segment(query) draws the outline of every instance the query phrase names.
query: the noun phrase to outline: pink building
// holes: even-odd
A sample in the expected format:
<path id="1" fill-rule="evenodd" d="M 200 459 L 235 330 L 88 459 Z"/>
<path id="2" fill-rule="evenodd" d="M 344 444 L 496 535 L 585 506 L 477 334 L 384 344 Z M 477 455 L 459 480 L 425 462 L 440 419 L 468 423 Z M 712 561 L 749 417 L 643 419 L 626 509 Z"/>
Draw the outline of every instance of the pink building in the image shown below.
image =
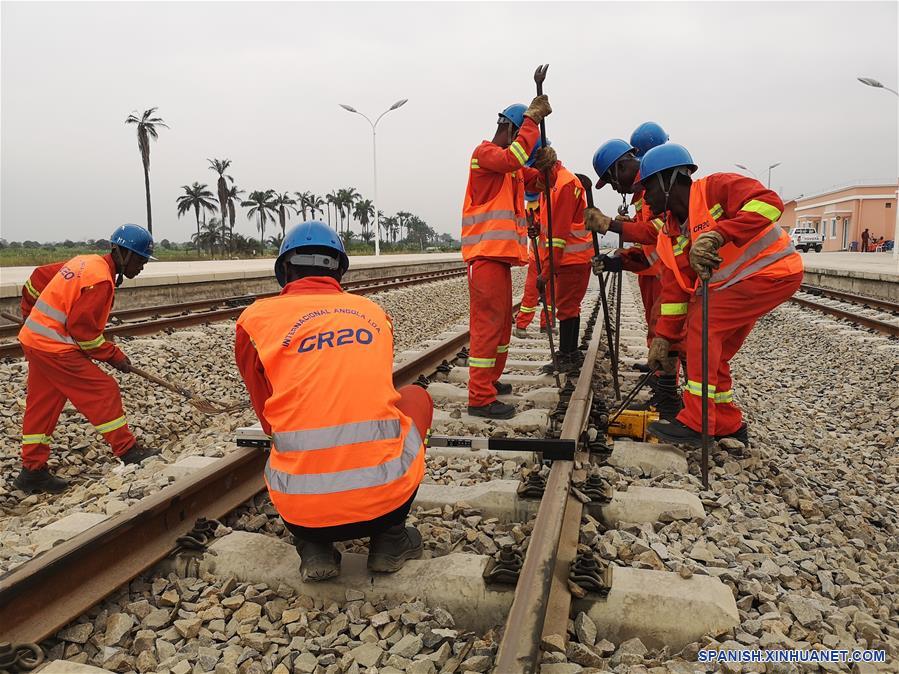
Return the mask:
<path id="1" fill-rule="evenodd" d="M 860 244 L 862 231 L 868 229 L 873 241 L 882 237 L 887 241 L 893 239 L 896 223 L 897 183 L 886 183 L 849 186 L 795 199 L 785 203 L 785 208 L 779 224 L 788 231 L 796 226 L 811 226 L 824 235 L 823 251 L 857 250 Z"/>

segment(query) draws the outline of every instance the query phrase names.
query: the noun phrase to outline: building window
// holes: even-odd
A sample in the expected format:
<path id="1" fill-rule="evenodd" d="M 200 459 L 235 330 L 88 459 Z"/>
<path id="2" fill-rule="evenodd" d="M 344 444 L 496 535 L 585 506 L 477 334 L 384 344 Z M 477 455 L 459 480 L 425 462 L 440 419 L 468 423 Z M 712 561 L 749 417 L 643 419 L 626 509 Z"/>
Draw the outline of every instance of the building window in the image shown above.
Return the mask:
<path id="1" fill-rule="evenodd" d="M 834 217 L 831 222 L 831 239 L 835 239 L 837 234 L 837 221 Z"/>
<path id="2" fill-rule="evenodd" d="M 886 202 L 885 204 L 885 208 L 891 208 L 892 206 L 891 202 Z"/>

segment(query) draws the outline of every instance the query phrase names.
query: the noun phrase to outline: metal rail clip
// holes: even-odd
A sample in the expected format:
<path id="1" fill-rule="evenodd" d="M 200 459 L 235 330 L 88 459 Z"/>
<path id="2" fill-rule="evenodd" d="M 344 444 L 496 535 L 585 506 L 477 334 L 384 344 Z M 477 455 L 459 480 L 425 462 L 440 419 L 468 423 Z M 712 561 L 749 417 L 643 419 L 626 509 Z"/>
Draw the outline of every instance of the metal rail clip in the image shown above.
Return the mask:
<path id="1" fill-rule="evenodd" d="M 571 565 L 569 575 L 569 581 L 586 592 L 606 596 L 611 588 L 611 566 L 606 564 L 590 552 L 579 552 Z"/>
<path id="2" fill-rule="evenodd" d="M 419 375 L 418 379 L 413 382 L 413 385 L 417 385 L 424 389 L 427 389 L 431 381 L 424 375 Z"/>
<path id="3" fill-rule="evenodd" d="M 614 490 L 599 474 L 592 474 L 587 477 L 585 481 L 577 486 L 578 490 L 586 496 L 590 498 L 590 503 L 596 503 L 605 504 L 611 501 Z"/>
<path id="4" fill-rule="evenodd" d="M 524 475 L 522 481 L 517 490 L 518 495 L 523 498 L 542 498 L 545 491 L 546 483 L 546 479 L 542 476 L 540 472 L 535 470 Z"/>
<path id="5" fill-rule="evenodd" d="M 222 524 L 216 520 L 210 520 L 202 517 L 197 519 L 193 528 L 187 533 L 177 538 L 176 542 L 180 550 L 186 550 L 201 551 L 205 550 L 208 544 L 214 537 L 215 530 Z"/>
<path id="6" fill-rule="evenodd" d="M 0 673 L 31 671 L 43 663 L 45 659 L 45 655 L 41 647 L 35 643 L 20 643 L 0 642 Z"/>
<path id="7" fill-rule="evenodd" d="M 446 374 L 452 370 L 453 366 L 444 359 L 441 364 L 436 367 L 436 372 Z"/>
<path id="8" fill-rule="evenodd" d="M 456 360 L 461 362 L 457 363 L 461 365 L 465 363 L 466 365 L 470 354 L 468 347 L 462 347 L 455 357 Z"/>
<path id="9" fill-rule="evenodd" d="M 523 565 L 523 556 L 519 546 L 509 544 L 502 547 L 491 559 L 486 566 L 483 575 L 484 580 L 488 583 L 508 585 L 516 585 Z"/>

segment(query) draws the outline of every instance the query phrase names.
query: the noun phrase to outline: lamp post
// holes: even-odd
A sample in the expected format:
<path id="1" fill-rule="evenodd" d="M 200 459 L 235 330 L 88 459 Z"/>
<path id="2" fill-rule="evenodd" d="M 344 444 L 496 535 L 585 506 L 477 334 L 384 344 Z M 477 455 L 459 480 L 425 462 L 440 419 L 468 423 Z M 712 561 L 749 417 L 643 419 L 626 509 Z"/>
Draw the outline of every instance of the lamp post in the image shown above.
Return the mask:
<path id="1" fill-rule="evenodd" d="M 896 220 L 894 228 L 893 247 L 893 255 L 894 259 L 899 260 L 899 189 L 897 189 L 897 198 L 893 208 L 896 212 Z M 899 97 L 899 91 L 885 86 L 879 81 L 872 78 L 864 77 L 857 77 L 858 81 L 873 88 L 883 89 L 889 91 Z"/>
<path id="2" fill-rule="evenodd" d="M 368 121 L 372 129 L 373 159 L 373 177 L 375 224 L 375 255 L 380 256 L 380 221 L 377 200 L 377 172 L 376 149 L 376 128 L 379 121 L 389 112 L 397 109 L 406 103 L 408 99 L 400 99 L 378 116 L 374 122 L 366 115 L 360 112 L 351 106 L 343 104 L 338 104 L 344 109 L 351 113 L 359 114 Z"/>
<path id="3" fill-rule="evenodd" d="M 768 167 L 768 177 L 766 186 L 770 188 L 771 178 L 771 171 L 775 168 L 781 164 L 781 162 L 776 162 Z M 751 173 L 756 179 L 760 179 L 756 173 L 746 166 L 741 164 L 735 164 L 735 166 Z"/>

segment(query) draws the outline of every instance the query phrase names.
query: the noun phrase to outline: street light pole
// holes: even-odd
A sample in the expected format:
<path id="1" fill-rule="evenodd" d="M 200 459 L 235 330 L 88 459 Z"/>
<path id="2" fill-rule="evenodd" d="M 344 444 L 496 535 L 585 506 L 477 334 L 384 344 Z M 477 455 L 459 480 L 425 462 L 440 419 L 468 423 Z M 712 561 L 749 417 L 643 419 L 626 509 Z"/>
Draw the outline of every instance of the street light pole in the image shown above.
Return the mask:
<path id="1" fill-rule="evenodd" d="M 775 168 L 781 164 L 781 162 L 776 162 L 768 167 L 768 179 L 766 187 L 767 186 L 770 190 L 771 178 L 771 172 L 773 168 Z"/>
<path id="2" fill-rule="evenodd" d="M 772 169 L 780 165 L 783 162 L 776 162 L 768 167 L 768 174 L 767 187 L 770 188 L 771 180 L 771 173 Z M 745 165 L 738 163 L 734 165 L 750 173 L 759 181 L 759 176 L 753 171 Z"/>
<path id="3" fill-rule="evenodd" d="M 893 243 L 893 255 L 894 259 L 899 260 L 899 188 L 896 193 L 897 196 L 896 203 L 894 204 L 895 220 Z M 883 89 L 889 91 L 899 97 L 899 91 L 885 86 L 879 81 L 872 78 L 864 77 L 857 77 L 858 81 L 870 87 Z"/>
<path id="4" fill-rule="evenodd" d="M 389 108 L 378 116 L 374 122 L 366 115 L 360 112 L 351 106 L 343 104 L 339 104 L 340 107 L 352 113 L 358 114 L 365 118 L 371 126 L 372 132 L 373 160 L 373 188 L 374 192 L 373 203 L 375 215 L 375 256 L 380 256 L 380 221 L 377 200 L 377 170 L 376 147 L 376 128 L 378 123 L 387 113 L 400 107 L 406 103 L 409 99 L 400 99 Z"/>

